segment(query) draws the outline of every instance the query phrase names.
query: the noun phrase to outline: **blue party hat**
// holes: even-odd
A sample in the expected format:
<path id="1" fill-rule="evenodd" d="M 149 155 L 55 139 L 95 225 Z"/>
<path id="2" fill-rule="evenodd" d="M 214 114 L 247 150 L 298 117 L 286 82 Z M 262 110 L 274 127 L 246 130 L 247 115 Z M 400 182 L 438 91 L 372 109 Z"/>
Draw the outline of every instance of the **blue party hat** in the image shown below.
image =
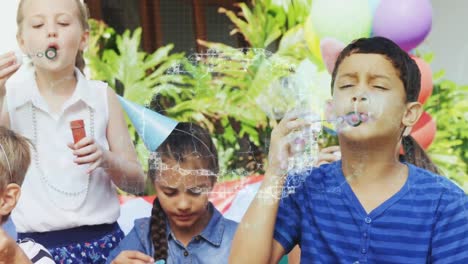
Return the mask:
<path id="1" fill-rule="evenodd" d="M 118 97 L 122 106 L 145 145 L 150 151 L 155 151 L 164 141 L 166 139 L 176 126 L 178 122 L 137 104 L 127 100 L 120 96 Z"/>

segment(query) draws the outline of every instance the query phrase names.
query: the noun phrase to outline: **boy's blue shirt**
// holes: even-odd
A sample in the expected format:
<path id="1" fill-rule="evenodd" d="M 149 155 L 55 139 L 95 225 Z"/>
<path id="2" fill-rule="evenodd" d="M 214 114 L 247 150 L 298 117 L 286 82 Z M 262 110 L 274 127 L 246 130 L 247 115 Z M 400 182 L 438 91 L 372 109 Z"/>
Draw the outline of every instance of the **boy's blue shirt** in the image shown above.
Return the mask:
<path id="1" fill-rule="evenodd" d="M 179 242 L 171 232 L 169 225 L 167 225 L 167 235 L 169 248 L 168 253 L 168 259 L 165 263 L 211 263 L 215 264 L 222 263 L 227 263 L 233 237 L 237 227 L 238 223 L 224 218 L 220 212 L 209 202 L 209 210 L 212 210 L 212 216 L 208 224 L 202 232 L 191 240 L 186 248 Z M 135 219 L 135 226 L 129 233 L 120 243 L 118 247 L 111 252 L 106 263 L 110 263 L 114 259 L 123 251 L 128 250 L 132 250 L 141 252 L 152 257 L 154 253 L 154 249 L 150 232 L 150 218 Z"/>
<path id="2" fill-rule="evenodd" d="M 466 194 L 457 186 L 448 179 L 409 164 L 409 176 L 401 190 L 368 214 L 364 209 L 343 175 L 341 161 L 315 168 L 309 175 L 289 176 L 286 182 L 284 196 L 280 202 L 275 228 L 274 237 L 288 253 L 298 243 L 301 247 L 301 262 L 306 263 L 468 263 L 468 200 Z"/>

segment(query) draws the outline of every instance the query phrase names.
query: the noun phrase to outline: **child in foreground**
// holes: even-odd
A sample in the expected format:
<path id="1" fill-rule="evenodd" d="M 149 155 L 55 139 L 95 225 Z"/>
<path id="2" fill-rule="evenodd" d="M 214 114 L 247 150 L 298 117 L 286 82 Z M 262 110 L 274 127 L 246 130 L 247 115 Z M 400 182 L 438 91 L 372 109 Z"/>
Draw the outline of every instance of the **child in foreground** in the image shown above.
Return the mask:
<path id="1" fill-rule="evenodd" d="M 415 62 L 392 41 L 381 37 L 357 39 L 347 46 L 338 57 L 332 74 L 333 116 L 357 122 L 343 123 L 337 125 L 342 160 L 311 170 L 304 183 L 292 193 L 283 196 L 282 188 L 287 189 L 293 175 L 285 178 L 288 156 L 290 147 L 287 136 L 290 132 L 309 125 L 309 121 L 293 116 L 283 119 L 273 131 L 269 156 L 269 166 L 259 193 L 269 193 L 278 198 L 266 200 L 259 196 L 254 200 L 240 224 L 233 241 L 230 263 L 276 263 L 296 245 L 301 246 L 301 262 L 308 263 L 468 263 L 468 200 L 466 194 L 448 179 L 437 174 L 437 170 L 428 157 L 409 134 L 422 113 L 422 106 L 417 100 L 420 87 L 420 72 Z M 398 157 L 401 144 L 404 150 L 404 157 Z"/>
<path id="2" fill-rule="evenodd" d="M 32 163 L 27 172 L 22 188 L 23 194 L 11 215 L 20 239 L 31 238 L 45 246 L 53 256 L 55 261 L 69 264 L 78 263 L 105 263 L 109 253 L 124 236 L 117 222 L 120 212 L 120 206 L 116 186 L 129 192 L 140 192 L 144 185 L 144 173 L 138 161 L 116 93 L 106 83 L 86 79 L 82 73 L 84 63 L 83 54 L 89 35 L 86 6 L 79 0 L 20 0 L 18 5 L 17 22 L 18 27 L 17 40 L 22 52 L 31 57 L 32 67 L 26 68 L 21 80 L 6 83 L 10 76 L 18 70 L 20 63 L 12 52 L 0 56 L 0 124 L 32 140 Z M 73 137 L 71 124 L 80 123 L 82 139 Z"/>

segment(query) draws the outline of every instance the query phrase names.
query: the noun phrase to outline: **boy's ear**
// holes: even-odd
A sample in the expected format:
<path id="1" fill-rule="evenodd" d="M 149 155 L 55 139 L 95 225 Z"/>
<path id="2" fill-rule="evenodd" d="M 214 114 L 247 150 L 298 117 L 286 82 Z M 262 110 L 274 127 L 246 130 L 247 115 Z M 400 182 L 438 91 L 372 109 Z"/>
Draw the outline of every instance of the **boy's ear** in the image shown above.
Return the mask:
<path id="1" fill-rule="evenodd" d="M 320 42 L 320 48 L 323 60 L 325 65 L 327 69 L 330 74 L 332 73 L 337 59 L 342 50 L 345 48 L 345 44 L 335 39 L 331 38 L 323 38 Z"/>
<path id="2" fill-rule="evenodd" d="M 21 187 L 17 184 L 13 183 L 9 183 L 5 188 L 3 192 L 0 196 L 0 215 L 1 217 L 9 215 L 11 212 L 15 207 L 20 197 L 21 193 Z"/>
<path id="3" fill-rule="evenodd" d="M 404 132 L 404 136 L 408 136 L 411 131 L 411 127 L 412 127 L 417 123 L 423 112 L 422 104 L 418 102 L 409 102 L 411 103 L 407 103 L 405 112 L 402 120 L 402 124 L 406 127 L 407 127 Z"/>

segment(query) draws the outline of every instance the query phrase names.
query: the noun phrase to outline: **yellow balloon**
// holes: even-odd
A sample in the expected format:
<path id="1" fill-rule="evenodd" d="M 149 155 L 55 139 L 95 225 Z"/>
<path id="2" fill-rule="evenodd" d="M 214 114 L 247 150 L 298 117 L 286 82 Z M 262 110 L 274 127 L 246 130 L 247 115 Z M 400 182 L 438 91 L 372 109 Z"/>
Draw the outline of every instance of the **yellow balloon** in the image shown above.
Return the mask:
<path id="1" fill-rule="evenodd" d="M 346 45 L 357 38 L 366 37 L 370 36 L 372 24 L 372 15 L 368 0 L 314 0 L 312 3 L 309 19 L 307 23 L 314 27 L 315 35 L 319 38 L 331 37 L 341 41 Z"/>
<path id="2" fill-rule="evenodd" d="M 323 61 L 320 49 L 320 38 L 317 36 L 316 31 L 313 25 L 311 16 L 309 15 L 304 26 L 304 37 L 308 47 L 311 52 L 315 58 L 316 58 L 322 63 L 324 62 Z"/>

